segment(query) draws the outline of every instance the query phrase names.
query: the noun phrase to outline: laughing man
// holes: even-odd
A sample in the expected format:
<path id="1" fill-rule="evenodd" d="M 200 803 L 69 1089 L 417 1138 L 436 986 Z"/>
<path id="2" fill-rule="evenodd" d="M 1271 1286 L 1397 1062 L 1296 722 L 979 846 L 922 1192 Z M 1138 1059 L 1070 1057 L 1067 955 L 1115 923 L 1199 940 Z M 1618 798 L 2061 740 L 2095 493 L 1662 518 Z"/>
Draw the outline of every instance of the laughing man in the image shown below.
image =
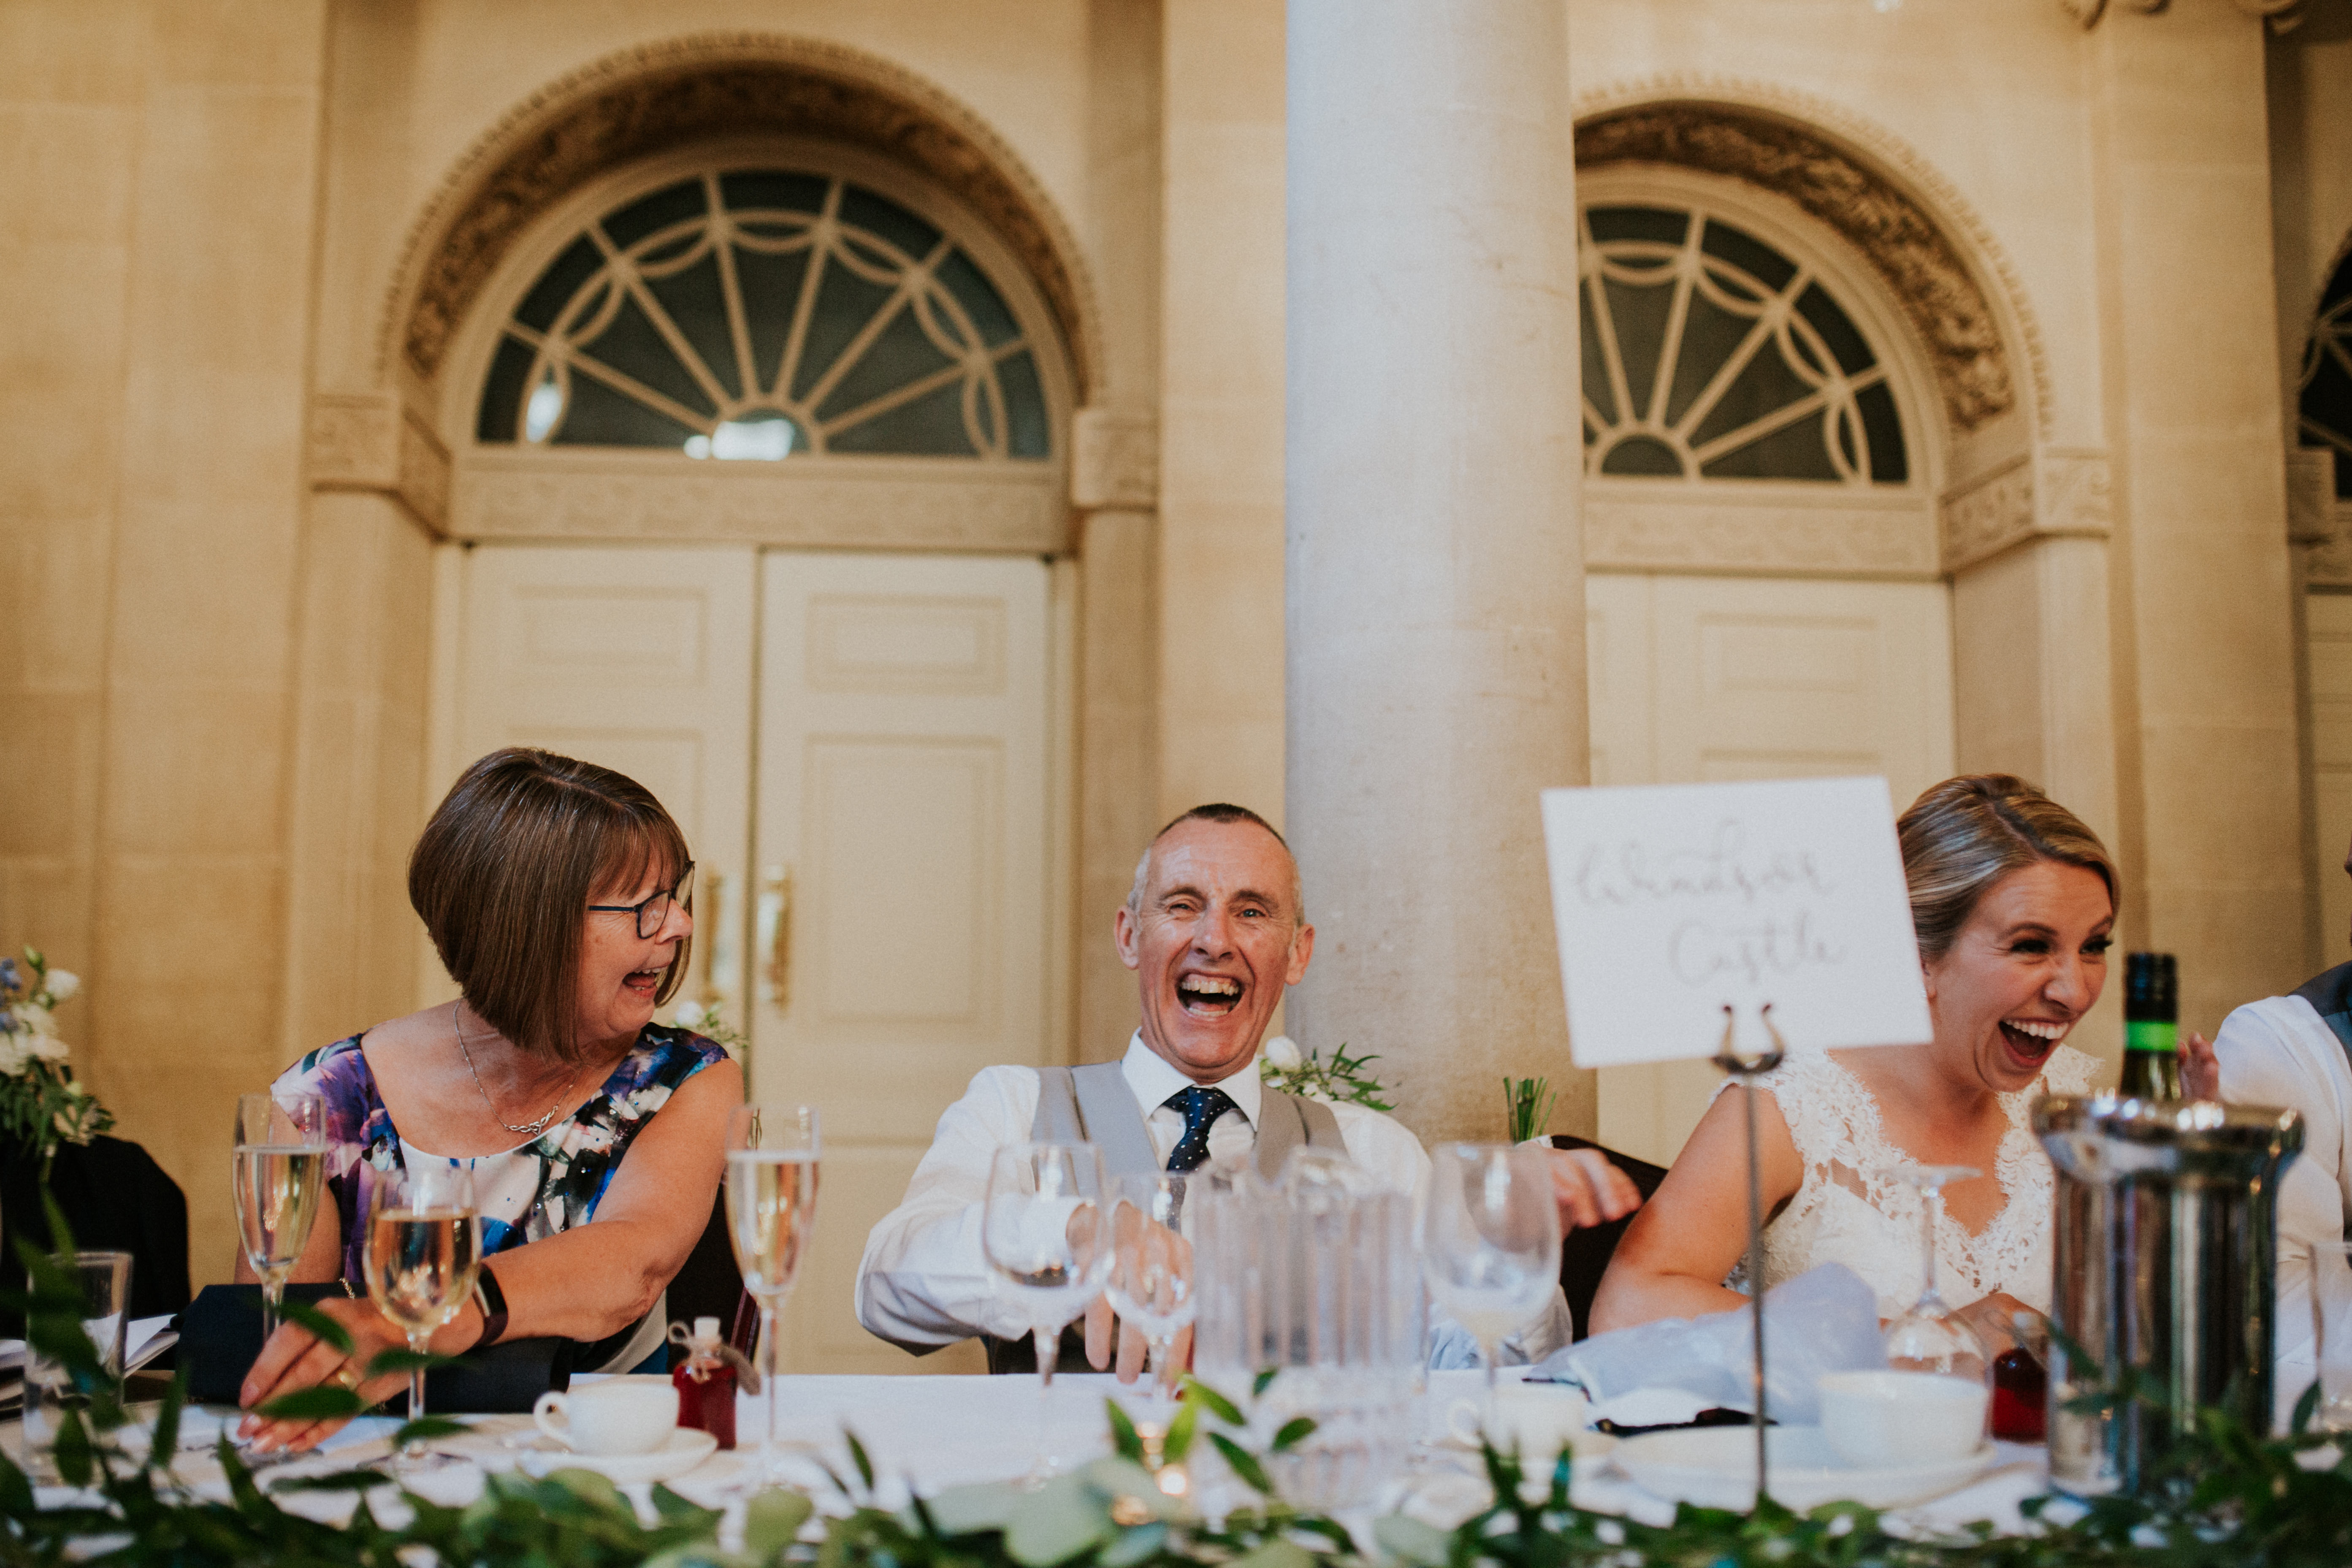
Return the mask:
<path id="1" fill-rule="evenodd" d="M 1113 919 L 1120 959 L 1138 977 L 1141 1020 L 1120 1061 L 1075 1068 L 985 1068 L 944 1115 L 899 1206 L 872 1230 L 856 1285 L 859 1321 L 876 1335 L 919 1354 L 977 1334 L 990 1342 L 992 1370 L 1013 1370 L 1027 1324 L 1020 1303 L 993 1290 L 980 1243 L 982 1200 L 994 1151 L 1020 1142 L 1091 1140 L 1102 1149 L 1108 1172 L 1189 1171 L 1210 1160 L 1254 1158 L 1269 1175 L 1294 1147 L 1330 1149 L 1418 1198 L 1426 1192 L 1431 1163 L 1413 1134 L 1390 1117 L 1359 1105 L 1299 1100 L 1262 1086 L 1256 1062 L 1262 1038 L 1285 990 L 1306 973 L 1315 932 L 1305 921 L 1297 867 L 1280 836 L 1258 816 L 1238 805 L 1207 805 L 1187 812 L 1164 827 L 1143 854 L 1129 900 Z M 1554 1184 L 1562 1231 L 1622 1217 L 1640 1201 L 1625 1175 L 1591 1151 L 1552 1152 Z M 1556 1291 L 1549 1313 L 1505 1345 L 1506 1359 L 1537 1359 L 1570 1338 L 1570 1312 Z M 1469 1336 L 1440 1320 L 1432 1364 L 1472 1365 Z M 1097 1300 L 1087 1323 L 1089 1357 L 1099 1367 L 1109 1361 L 1109 1309 Z M 1134 1376 L 1141 1349 L 1129 1335 L 1118 1356 L 1122 1377 Z"/>

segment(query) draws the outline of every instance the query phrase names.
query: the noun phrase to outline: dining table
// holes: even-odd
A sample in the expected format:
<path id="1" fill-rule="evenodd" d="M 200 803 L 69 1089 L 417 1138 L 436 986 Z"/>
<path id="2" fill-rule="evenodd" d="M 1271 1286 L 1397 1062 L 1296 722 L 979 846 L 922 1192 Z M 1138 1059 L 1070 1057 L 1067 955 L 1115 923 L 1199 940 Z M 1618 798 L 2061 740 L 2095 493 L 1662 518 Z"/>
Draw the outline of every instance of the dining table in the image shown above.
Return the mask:
<path id="1" fill-rule="evenodd" d="M 1131 1414 L 1148 1414 L 1147 1394 L 1103 1373 L 1060 1374 L 1045 1392 L 1032 1379 L 975 1375 L 799 1375 L 778 1382 L 776 1472 L 779 1480 L 807 1491 L 824 1512 L 845 1512 L 855 1498 L 893 1507 L 963 1484 L 1015 1481 L 1029 1472 L 1042 1443 L 1065 1468 L 1112 1452 L 1106 1401 L 1118 1398 Z M 1401 1510 L 1444 1529 L 1485 1507 L 1492 1496 L 1477 1453 L 1448 1426 L 1448 1415 L 1460 1402 L 1484 1399 L 1483 1372 L 1437 1372 L 1415 1402 L 1415 1436 L 1396 1475 L 1376 1497 L 1338 1516 L 1360 1534 L 1380 1514 Z M 387 1525 L 403 1521 L 399 1486 L 440 1505 L 462 1505 L 480 1494 L 488 1474 L 518 1469 L 538 1474 L 563 1462 L 526 1415 L 459 1416 L 468 1435 L 433 1442 L 439 1462 L 421 1474 L 385 1477 L 384 1488 L 368 1494 L 372 1510 Z M 2047 1489 L 2047 1457 L 2040 1446 L 2000 1442 L 1989 1468 L 1969 1485 L 1893 1513 L 1907 1533 L 1943 1533 L 1980 1520 L 2007 1533 L 2028 1528 L 2019 1504 Z M 716 1452 L 661 1484 L 696 1504 L 727 1510 L 740 1507 L 767 1418 L 764 1395 L 738 1394 L 738 1447 Z M 260 1472 L 265 1486 L 286 1478 L 385 1464 L 394 1417 L 377 1415 L 355 1419 L 310 1455 L 272 1464 Z M 1601 1456 L 1574 1465 L 1572 1499 L 1579 1506 L 1661 1525 L 1672 1520 L 1673 1502 L 1644 1490 Z M 196 1495 L 226 1498 L 228 1482 L 215 1454 L 217 1436 L 238 1418 L 234 1409 L 197 1405 L 184 1412 L 174 1475 Z M 356 1507 L 356 1493 L 286 1490 L 273 1494 L 288 1510 L 338 1522 Z M 1236 1483 L 1204 1488 L 1198 1500 L 1210 1512 L 1247 1500 Z M 847 1447 L 854 1434 L 876 1470 L 872 1496 L 864 1496 Z M 47 1508 L 92 1500 L 70 1488 L 37 1487 L 37 1501 Z M 647 1521 L 653 1518 L 650 1482 L 620 1487 Z M 143 1438 L 136 1429 L 124 1435 L 134 1452 Z"/>

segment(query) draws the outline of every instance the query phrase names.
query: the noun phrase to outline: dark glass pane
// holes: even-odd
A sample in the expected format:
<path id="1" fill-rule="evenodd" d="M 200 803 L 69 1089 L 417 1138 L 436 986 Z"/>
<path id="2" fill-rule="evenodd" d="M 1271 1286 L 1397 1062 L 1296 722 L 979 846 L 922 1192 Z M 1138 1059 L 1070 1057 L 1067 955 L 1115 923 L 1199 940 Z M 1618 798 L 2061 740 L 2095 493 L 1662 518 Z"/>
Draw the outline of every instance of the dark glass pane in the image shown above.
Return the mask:
<path id="1" fill-rule="evenodd" d="M 819 422 L 828 422 L 880 396 L 956 363 L 937 349 L 923 331 L 911 309 L 900 307 L 882 331 L 866 346 L 853 367 L 837 383 L 816 411 Z"/>
<path id="2" fill-rule="evenodd" d="M 551 330 L 563 306 L 604 264 L 603 253 L 592 240 L 582 237 L 566 248 L 541 275 L 516 311 L 516 321 L 542 332 Z"/>
<path id="3" fill-rule="evenodd" d="M 988 347 L 995 348 L 1008 342 L 1019 335 L 1020 329 L 995 288 L 961 250 L 950 252 L 934 274 L 971 319 Z"/>
<path id="4" fill-rule="evenodd" d="M 2324 315 L 2347 300 L 2352 300 L 2352 255 L 2347 257 L 2332 277 L 2321 300 L 2319 313 Z"/>
<path id="5" fill-rule="evenodd" d="M 1871 478 L 1874 483 L 1901 484 L 1907 481 L 1907 452 L 1895 401 L 1884 383 L 1866 388 L 1856 395 L 1856 403 L 1863 423 L 1870 457 Z"/>
<path id="6" fill-rule="evenodd" d="M 1589 417 L 1582 421 L 1583 444 L 1588 448 L 1597 445 L 1600 434 L 1599 429 Z"/>
<path id="7" fill-rule="evenodd" d="M 1664 417 L 1669 425 L 1675 423 L 1756 326 L 1756 321 L 1727 311 L 1694 291 L 1687 308 L 1682 339 Z"/>
<path id="8" fill-rule="evenodd" d="M 841 221 L 864 229 L 897 247 L 913 260 L 922 261 L 938 244 L 940 230 L 900 205 L 859 186 L 845 186 L 839 208 Z"/>
<path id="9" fill-rule="evenodd" d="M 1662 442 L 1647 437 L 1632 437 L 1613 447 L 1602 460 L 1601 472 L 1608 475 L 1654 477 L 1680 477 L 1683 471 L 1680 459 L 1674 448 Z"/>
<path id="10" fill-rule="evenodd" d="M 972 405 L 974 419 L 978 426 L 983 451 L 997 440 L 1002 399 L 991 383 L 983 378 L 974 384 Z"/>
<path id="11" fill-rule="evenodd" d="M 720 176 L 721 199 L 730 212 L 763 209 L 815 214 L 822 210 L 824 195 L 831 182 L 822 176 L 765 170 L 733 172 Z"/>
<path id="12" fill-rule="evenodd" d="M 1740 300 L 1752 302 L 1760 301 L 1767 297 L 1758 285 L 1724 268 L 1709 268 L 1706 274 L 1715 287 Z"/>
<path id="13" fill-rule="evenodd" d="M 840 267 L 828 265 L 824 268 L 791 394 L 795 397 L 804 396 L 844 349 L 895 291 L 889 285 L 870 283 Z"/>
<path id="14" fill-rule="evenodd" d="M 1662 351 L 1672 300 L 1672 285 L 1639 286 L 1604 279 L 1604 292 L 1635 416 L 1646 410 Z"/>
<path id="15" fill-rule="evenodd" d="M 2336 493 L 2338 499 L 2352 499 L 2352 453 L 2338 451 L 2335 457 Z"/>
<path id="16" fill-rule="evenodd" d="M 2348 375 L 2341 360 L 2324 343 L 2315 346 L 2315 366 L 2298 400 L 2300 419 L 2334 436 L 2338 443 L 2352 443 L 2352 375 Z"/>
<path id="17" fill-rule="evenodd" d="M 998 378 L 1003 394 L 1008 428 L 1007 449 L 1012 458 L 1042 459 L 1049 456 L 1049 429 L 1046 402 L 1036 366 L 1030 352 L 1024 350 L 1005 358 L 998 366 Z"/>
<path id="18" fill-rule="evenodd" d="M 1595 206 L 1588 209 L 1588 223 L 1595 241 L 1603 244 L 1617 240 L 1642 240 L 1679 246 L 1685 240 L 1690 218 L 1686 213 L 1644 206 Z"/>
<path id="19" fill-rule="evenodd" d="M 605 217 L 601 225 L 616 247 L 624 250 L 653 233 L 680 220 L 703 216 L 707 209 L 702 182 L 697 179 L 680 182 L 645 197 Z"/>
<path id="20" fill-rule="evenodd" d="M 1747 234 L 1715 221 L 1708 221 L 1702 233 L 1701 248 L 1704 253 L 1733 264 L 1756 278 L 1775 294 L 1784 289 L 1796 275 L 1797 268 L 1779 253 Z"/>
<path id="21" fill-rule="evenodd" d="M 1596 321 L 1591 279 L 1580 284 L 1580 329 L 1583 395 L 1612 425 L 1621 418 L 1608 376 Z"/>
<path id="22" fill-rule="evenodd" d="M 610 325 L 592 342 L 575 344 L 580 350 L 645 385 L 665 395 L 694 412 L 715 416 L 716 410 L 703 391 L 633 298 L 624 300 Z M 573 379 L 576 389 L 581 378 L 576 373 Z"/>
<path id="23" fill-rule="evenodd" d="M 1817 283 L 1810 284 L 1797 300 L 1797 310 L 1819 332 L 1846 374 L 1852 377 L 1871 367 L 1875 362 L 1864 340 L 1843 311 Z"/>
<path id="24" fill-rule="evenodd" d="M 811 253 L 805 250 L 784 255 L 763 254 L 737 247 L 734 259 L 753 354 L 755 374 L 770 384 L 780 374 L 782 353 Z"/>
<path id="25" fill-rule="evenodd" d="M 662 279 L 646 280 L 648 289 L 695 350 L 706 367 L 732 395 L 743 396 L 723 294 L 717 257 L 714 251 L 679 272 Z"/>
<path id="26" fill-rule="evenodd" d="M 952 382 L 884 414 L 826 436 L 828 450 L 836 453 L 976 456 L 963 425 L 961 383 Z"/>
<path id="27" fill-rule="evenodd" d="M 652 447 L 682 449 L 684 439 L 693 432 L 643 404 L 613 390 L 575 367 L 571 375 L 571 396 L 562 422 L 551 438 L 553 444 L 570 446 Z"/>
<path id="28" fill-rule="evenodd" d="M 1837 445 L 1839 457 L 1850 471 L 1859 472 L 1862 466 L 1854 437 L 1854 420 L 1851 417 L 1840 417 L 1832 419 L 1830 427 Z"/>
<path id="29" fill-rule="evenodd" d="M 1723 392 L 1717 402 L 1687 437 L 1695 448 L 1811 395 L 1813 390 L 1784 361 L 1775 342 L 1766 342 Z"/>
<path id="30" fill-rule="evenodd" d="M 1838 477 L 1823 441 L 1822 412 L 1818 410 L 1757 441 L 1702 465 L 1702 476 L 1716 479 L 1771 479 L 1835 480 Z"/>
<path id="31" fill-rule="evenodd" d="M 477 439 L 484 443 L 511 443 L 516 440 L 520 423 L 526 380 L 535 356 L 532 350 L 510 336 L 501 339 L 487 378 L 478 413 Z"/>

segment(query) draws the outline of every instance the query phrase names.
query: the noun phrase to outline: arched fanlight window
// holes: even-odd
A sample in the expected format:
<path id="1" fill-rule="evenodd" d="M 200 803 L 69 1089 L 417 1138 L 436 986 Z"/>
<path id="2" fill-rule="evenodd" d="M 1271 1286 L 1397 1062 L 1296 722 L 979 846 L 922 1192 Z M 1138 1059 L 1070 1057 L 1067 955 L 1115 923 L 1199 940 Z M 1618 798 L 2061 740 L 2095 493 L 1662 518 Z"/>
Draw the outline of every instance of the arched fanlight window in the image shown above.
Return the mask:
<path id="1" fill-rule="evenodd" d="M 481 394 L 475 432 L 483 444 L 667 448 L 698 458 L 782 459 L 803 453 L 1045 459 L 1050 447 L 1047 405 L 1031 338 L 979 264 L 933 224 L 897 202 L 840 177 L 780 169 L 711 169 L 627 202 L 587 226 L 541 273 L 502 327 Z"/>
<path id="2" fill-rule="evenodd" d="M 2335 489 L 2338 498 L 2352 499 L 2352 257 L 2347 257 L 2329 281 L 2305 347 L 2299 383 L 2299 428 L 2303 446 L 2332 448 L 2335 454 Z"/>
<path id="3" fill-rule="evenodd" d="M 1587 472 L 1628 478 L 1804 480 L 1858 486 L 1906 484 L 1911 467 L 1886 363 L 1813 270 L 1700 205 L 1593 205 L 1582 212 L 1580 308 Z"/>

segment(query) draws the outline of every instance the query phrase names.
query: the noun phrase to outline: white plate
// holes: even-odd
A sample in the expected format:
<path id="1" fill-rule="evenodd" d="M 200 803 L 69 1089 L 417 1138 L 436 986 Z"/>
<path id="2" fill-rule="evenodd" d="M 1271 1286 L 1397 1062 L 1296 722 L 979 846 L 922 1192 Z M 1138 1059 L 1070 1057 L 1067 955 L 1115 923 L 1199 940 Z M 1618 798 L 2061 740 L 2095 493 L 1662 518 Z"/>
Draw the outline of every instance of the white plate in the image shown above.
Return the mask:
<path id="1" fill-rule="evenodd" d="M 1780 1426 L 1768 1432 L 1769 1490 L 1779 1503 L 1801 1512 L 1832 1500 L 1851 1500 L 1876 1509 L 1905 1507 L 1941 1496 L 1975 1479 L 1994 1463 L 1997 1455 L 1990 1444 L 1959 1459 L 1933 1465 L 1862 1468 L 1848 1467 L 1839 1458 L 1817 1426 Z M 1643 1434 L 1624 1440 L 1611 1456 L 1616 1466 L 1645 1489 L 1666 1500 L 1741 1510 L 1753 1507 L 1755 1441 L 1750 1426 L 1720 1426 Z"/>
<path id="2" fill-rule="evenodd" d="M 601 1474 L 619 1485 L 666 1481 L 694 1469 L 717 1450 L 717 1439 L 711 1433 L 691 1428 L 674 1429 L 663 1446 L 646 1454 L 604 1456 L 576 1454 L 545 1439 L 522 1448 L 518 1458 L 520 1468 L 536 1478 L 564 1468 L 583 1468 Z"/>

